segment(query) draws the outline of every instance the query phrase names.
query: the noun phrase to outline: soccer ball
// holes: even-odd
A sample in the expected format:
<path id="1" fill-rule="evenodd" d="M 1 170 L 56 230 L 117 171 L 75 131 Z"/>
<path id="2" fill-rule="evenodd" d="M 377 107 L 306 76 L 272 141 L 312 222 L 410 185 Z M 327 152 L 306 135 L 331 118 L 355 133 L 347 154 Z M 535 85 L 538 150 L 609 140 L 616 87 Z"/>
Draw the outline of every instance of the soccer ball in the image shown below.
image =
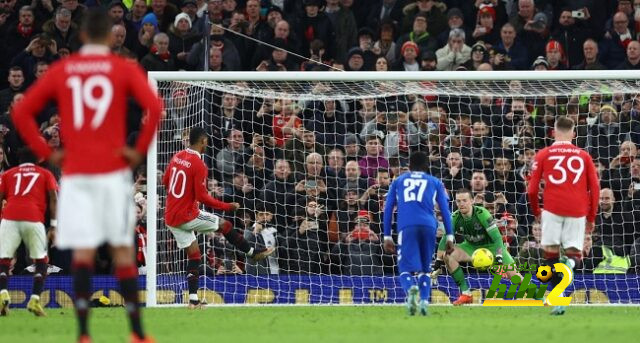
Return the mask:
<path id="1" fill-rule="evenodd" d="M 479 248 L 474 251 L 472 257 L 472 263 L 473 267 L 479 270 L 483 270 L 487 268 L 493 264 L 494 258 L 493 253 L 489 249 L 483 248 Z"/>
<path id="2" fill-rule="evenodd" d="M 537 271 L 536 276 L 540 281 L 544 283 L 548 282 L 551 278 L 553 274 L 552 270 L 550 266 L 539 266 Z"/>

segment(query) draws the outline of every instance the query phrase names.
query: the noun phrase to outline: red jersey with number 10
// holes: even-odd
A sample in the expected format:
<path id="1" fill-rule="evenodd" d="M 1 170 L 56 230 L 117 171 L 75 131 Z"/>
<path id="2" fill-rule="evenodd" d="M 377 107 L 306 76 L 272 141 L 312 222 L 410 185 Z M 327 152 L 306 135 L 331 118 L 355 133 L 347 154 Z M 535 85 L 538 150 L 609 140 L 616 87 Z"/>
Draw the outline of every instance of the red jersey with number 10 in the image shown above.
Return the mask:
<path id="1" fill-rule="evenodd" d="M 540 180 L 544 180 L 543 201 L 545 210 L 560 216 L 575 217 L 587 216 L 587 221 L 594 222 L 599 203 L 599 182 L 595 166 L 591 157 L 587 152 L 568 142 L 555 142 L 554 144 L 541 150 L 536 154 L 528 187 L 528 194 L 530 205 L 534 215 L 538 216 L 540 212 L 538 197 Z"/>
<path id="2" fill-rule="evenodd" d="M 206 185 L 207 179 L 207 169 L 198 152 L 191 149 L 186 149 L 175 154 L 172 158 L 163 176 L 163 184 L 167 192 L 167 198 L 165 216 L 165 222 L 168 226 L 177 227 L 194 219 L 198 216 L 199 212 L 198 203 L 200 202 L 215 209 L 229 211 L 233 209 L 231 204 L 217 200 L 209 195 Z"/>
<path id="3" fill-rule="evenodd" d="M 52 151 L 40 135 L 35 119 L 41 109 L 51 100 L 55 100 L 61 119 L 61 137 L 65 152 L 65 156 L 62 167 L 64 174 L 101 174 L 123 169 L 129 165 L 120 152 L 126 142 L 127 97 L 132 96 L 141 107 L 148 110 L 147 117 L 138 137 L 136 148 L 141 154 L 145 155 L 157 127 L 162 109 L 162 104 L 157 95 L 150 86 L 142 69 L 136 64 L 110 53 L 108 46 L 86 45 L 76 54 L 53 64 L 49 70 L 28 89 L 23 100 L 16 105 L 12 114 L 15 125 L 22 138 L 39 158 L 48 158 Z"/>
<path id="4" fill-rule="evenodd" d="M 47 205 L 47 196 L 49 192 L 57 190 L 57 183 L 53 174 L 48 170 L 39 166 L 30 163 L 26 163 L 10 169 L 2 175 L 0 182 L 0 189 L 8 203 L 2 211 L 2 218 L 15 221 L 44 222 Z"/>

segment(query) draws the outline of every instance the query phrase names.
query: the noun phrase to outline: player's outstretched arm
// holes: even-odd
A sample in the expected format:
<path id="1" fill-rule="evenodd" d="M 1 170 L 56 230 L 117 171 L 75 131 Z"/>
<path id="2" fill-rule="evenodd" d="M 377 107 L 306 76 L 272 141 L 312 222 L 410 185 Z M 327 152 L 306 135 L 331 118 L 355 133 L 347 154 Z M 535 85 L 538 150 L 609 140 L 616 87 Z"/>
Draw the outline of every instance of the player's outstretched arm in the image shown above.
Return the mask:
<path id="1" fill-rule="evenodd" d="M 196 200 L 214 209 L 219 210 L 228 211 L 232 211 L 236 210 L 240 206 L 236 203 L 226 203 L 222 201 L 216 199 L 211 196 L 208 192 L 206 186 L 206 170 L 204 166 L 200 167 L 196 167 L 194 184 L 196 196 Z"/>

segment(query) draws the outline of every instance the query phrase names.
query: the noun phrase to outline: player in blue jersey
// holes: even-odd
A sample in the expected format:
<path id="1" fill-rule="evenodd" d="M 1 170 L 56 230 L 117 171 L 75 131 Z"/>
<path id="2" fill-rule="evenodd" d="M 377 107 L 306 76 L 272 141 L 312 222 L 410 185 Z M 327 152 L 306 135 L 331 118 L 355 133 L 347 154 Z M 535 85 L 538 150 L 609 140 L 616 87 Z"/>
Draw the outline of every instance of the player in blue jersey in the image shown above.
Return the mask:
<path id="1" fill-rule="evenodd" d="M 427 173 L 428 165 L 428 154 L 421 152 L 415 152 L 410 157 L 409 165 L 410 171 L 396 178 L 391 185 L 387 195 L 384 213 L 384 250 L 392 254 L 395 250 L 395 245 L 391 236 L 393 211 L 397 207 L 398 257 L 399 281 L 407 296 L 407 307 L 410 315 L 415 315 L 419 305 L 421 315 L 427 315 L 427 307 L 431 290 L 431 281 L 428 275 L 431 269 L 431 262 L 436 244 L 436 235 L 438 224 L 434 207 L 437 202 L 443 219 L 447 237 L 446 247 L 448 252 L 454 251 L 454 240 L 448 196 L 441 181 Z"/>

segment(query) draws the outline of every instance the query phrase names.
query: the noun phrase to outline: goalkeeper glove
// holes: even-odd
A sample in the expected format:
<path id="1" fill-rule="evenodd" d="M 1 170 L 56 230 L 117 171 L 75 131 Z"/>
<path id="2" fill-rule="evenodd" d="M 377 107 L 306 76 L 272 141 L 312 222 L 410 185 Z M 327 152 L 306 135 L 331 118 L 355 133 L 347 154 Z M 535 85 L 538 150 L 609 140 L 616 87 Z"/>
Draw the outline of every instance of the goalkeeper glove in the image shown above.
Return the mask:
<path id="1" fill-rule="evenodd" d="M 444 272 L 444 261 L 441 259 L 436 259 L 433 266 L 434 272 L 436 272 L 440 273 Z"/>
<path id="2" fill-rule="evenodd" d="M 496 255 L 496 263 L 502 265 L 503 263 L 503 259 L 502 255 Z"/>

